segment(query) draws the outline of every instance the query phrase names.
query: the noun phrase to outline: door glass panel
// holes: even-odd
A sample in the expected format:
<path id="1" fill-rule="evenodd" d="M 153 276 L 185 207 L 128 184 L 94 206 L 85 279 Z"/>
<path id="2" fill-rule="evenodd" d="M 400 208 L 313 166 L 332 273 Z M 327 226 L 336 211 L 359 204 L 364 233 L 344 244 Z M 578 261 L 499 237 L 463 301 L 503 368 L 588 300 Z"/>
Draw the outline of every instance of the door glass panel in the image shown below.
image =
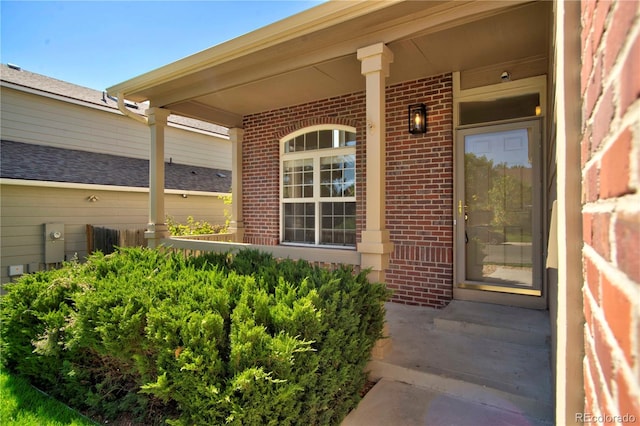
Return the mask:
<path id="1" fill-rule="evenodd" d="M 465 270 L 465 278 L 469 281 L 489 282 L 493 284 L 512 286 L 532 286 L 533 258 L 532 242 L 533 230 L 533 172 L 531 136 L 527 128 L 507 131 L 467 135 L 464 139 L 464 170 Z"/>

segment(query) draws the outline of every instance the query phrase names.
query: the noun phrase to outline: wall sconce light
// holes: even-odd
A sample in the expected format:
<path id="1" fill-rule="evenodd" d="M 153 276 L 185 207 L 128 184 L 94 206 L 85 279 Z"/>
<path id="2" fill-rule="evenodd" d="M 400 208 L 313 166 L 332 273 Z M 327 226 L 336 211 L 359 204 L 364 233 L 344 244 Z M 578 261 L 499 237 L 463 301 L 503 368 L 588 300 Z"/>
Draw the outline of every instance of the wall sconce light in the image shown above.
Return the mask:
<path id="1" fill-rule="evenodd" d="M 181 195 L 183 199 L 184 197 L 185 199 L 188 198 L 188 194 L 184 193 Z"/>
<path id="2" fill-rule="evenodd" d="M 415 104 L 409 106 L 408 111 L 408 118 L 409 132 L 412 134 L 417 134 L 426 133 L 427 129 L 426 114 L 426 108 L 425 104 Z"/>

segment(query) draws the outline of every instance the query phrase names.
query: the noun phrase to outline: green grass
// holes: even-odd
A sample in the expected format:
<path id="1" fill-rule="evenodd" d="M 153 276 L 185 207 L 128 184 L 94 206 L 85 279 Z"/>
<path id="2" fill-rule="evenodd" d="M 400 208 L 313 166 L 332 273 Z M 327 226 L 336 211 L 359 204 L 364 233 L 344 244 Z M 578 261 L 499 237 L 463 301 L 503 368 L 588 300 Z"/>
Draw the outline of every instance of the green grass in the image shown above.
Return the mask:
<path id="1" fill-rule="evenodd" d="M 26 380 L 18 376 L 11 375 L 4 371 L 0 371 L 0 424 L 4 425 L 37 426 L 74 426 L 97 425 L 65 405 L 32 387 Z"/>

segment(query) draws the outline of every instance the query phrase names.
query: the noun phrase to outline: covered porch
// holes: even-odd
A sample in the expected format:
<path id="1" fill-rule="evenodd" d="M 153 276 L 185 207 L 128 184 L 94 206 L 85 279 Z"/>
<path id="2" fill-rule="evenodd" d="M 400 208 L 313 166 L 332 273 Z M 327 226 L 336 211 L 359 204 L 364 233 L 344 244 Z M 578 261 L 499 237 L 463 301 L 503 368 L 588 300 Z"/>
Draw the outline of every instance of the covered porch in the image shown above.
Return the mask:
<path id="1" fill-rule="evenodd" d="M 368 366 L 370 379 L 376 383 L 356 409 L 347 416 L 342 426 L 366 425 L 371 426 L 399 424 L 406 426 L 433 425 L 464 425 L 493 426 L 497 425 L 548 426 L 553 425 L 553 399 L 550 358 L 550 320 L 543 311 L 462 301 L 454 301 L 445 308 L 439 310 L 388 303 L 386 307 L 389 331 L 394 340 L 384 357 L 373 359 Z"/>
<path id="2" fill-rule="evenodd" d="M 148 121 L 151 131 L 150 205 L 147 236 L 150 247 L 162 244 L 185 248 L 186 242 L 169 239 L 164 215 L 164 129 L 169 112 L 227 126 L 232 149 L 233 193 L 231 231 L 238 246 L 230 246 L 212 242 L 207 250 L 237 248 L 248 242 L 284 257 L 296 257 L 331 263 L 336 262 L 350 263 L 371 269 L 371 280 L 385 281 L 393 250 L 407 250 L 395 241 L 389 230 L 388 152 L 391 133 L 401 131 L 388 126 L 389 107 L 404 109 L 412 102 L 411 95 L 404 101 L 390 100 L 384 89 L 392 85 L 440 74 L 457 73 L 454 84 L 461 93 L 476 87 L 503 84 L 502 91 L 520 87 L 518 81 L 547 74 L 549 67 L 550 20 L 551 8 L 548 2 L 392 2 L 328 2 L 289 18 L 109 88 L 108 92 L 122 100 L 149 101 Z M 350 123 L 356 126 L 362 149 L 358 202 L 362 206 L 357 219 L 357 245 L 350 249 L 278 245 L 277 229 L 262 244 L 254 223 L 247 226 L 247 217 L 256 208 L 246 190 L 248 171 L 247 155 L 254 155 L 244 146 L 246 132 L 254 130 L 248 116 L 339 96 L 364 92 L 365 112 Z M 445 236 L 433 248 L 436 258 L 452 259 L 455 242 L 446 243 L 450 236 Z M 450 204 L 440 226 L 445 229 L 456 221 L 452 194 L 441 199 Z M 440 132 L 453 135 L 457 105 L 453 103 L 448 112 L 454 119 Z M 441 126 L 442 119 L 429 112 L 428 133 Z M 509 70 L 509 81 L 500 78 L 504 70 Z M 539 115 L 546 116 L 546 106 L 543 102 Z M 266 209 L 276 212 L 277 206 L 267 205 Z M 415 239 L 404 246 L 416 244 Z"/>
<path id="3" fill-rule="evenodd" d="M 441 307 L 467 299 L 488 302 L 480 305 L 492 316 L 495 304 L 528 306 L 541 309 L 530 322 L 541 322 L 543 328 L 556 319 L 557 278 L 544 269 L 552 204 L 556 197 L 553 124 L 553 60 L 554 2 L 433 1 L 335 2 L 327 3 L 109 88 L 107 92 L 121 99 L 150 102 L 151 153 L 150 206 L 147 236 L 150 247 L 162 245 L 185 251 L 231 251 L 254 247 L 282 258 L 302 259 L 328 265 L 342 263 L 370 269 L 370 280 L 386 282 L 403 297 L 402 303 Z M 469 127 L 460 120 L 462 102 L 467 102 L 475 113 L 492 104 L 510 108 L 499 101 L 536 93 L 536 109 L 505 119 L 504 114 L 479 119 L 500 126 L 526 118 L 539 124 L 539 202 L 536 206 L 537 245 L 532 245 L 537 265 L 535 290 L 515 294 L 493 286 L 472 290 L 459 285 L 465 266 L 465 202 L 458 197 L 464 185 L 458 174 L 465 157 L 456 140 Z M 352 247 L 329 247 L 318 244 L 289 244 L 283 240 L 282 141 L 287 135 L 328 123 L 356 129 L 357 149 L 356 244 Z M 164 125 L 169 112 L 229 127 L 233 172 L 231 191 L 233 195 L 231 227 L 234 243 L 171 239 L 164 222 Z M 417 329 L 443 337 L 444 353 L 471 350 L 457 346 L 466 336 L 446 342 L 437 310 L 391 305 L 389 311 L 391 346 L 384 356 L 394 358 L 417 343 L 407 337 Z M 389 371 L 427 379 L 432 383 L 465 388 L 465 402 L 504 409 L 479 382 L 469 387 L 422 371 L 406 373 L 415 366 L 388 367 L 379 360 L 372 362 L 372 373 L 382 379 Z M 524 411 L 524 419 L 545 424 L 553 417 L 552 382 L 539 383 L 544 400 L 524 401 L 526 407 L 541 405 L 542 413 Z M 427 103 L 427 136 L 408 134 L 407 108 L 414 103 Z M 540 351 L 545 378 L 558 360 L 548 361 L 549 352 L 556 354 L 557 336 L 552 333 Z M 494 356 L 517 364 L 523 358 L 511 347 Z M 458 363 L 473 363 L 479 368 L 493 360 L 451 357 Z M 371 392 L 372 397 L 385 386 L 400 395 L 403 391 L 383 379 Z M 427 350 L 432 334 L 422 336 L 421 348 Z M 527 387 L 541 377 L 519 377 Z M 580 370 L 578 352 L 567 355 Z M 569 392 L 582 392 L 578 378 Z M 425 183 L 420 176 L 437 169 Z M 510 389 L 499 389 L 499 398 L 506 397 Z M 403 316 L 404 309 L 411 310 L 411 321 Z M 452 335 L 463 334 L 460 329 L 444 331 Z M 397 362 L 416 362 L 409 358 Z M 506 410 L 517 417 L 520 412 Z"/>

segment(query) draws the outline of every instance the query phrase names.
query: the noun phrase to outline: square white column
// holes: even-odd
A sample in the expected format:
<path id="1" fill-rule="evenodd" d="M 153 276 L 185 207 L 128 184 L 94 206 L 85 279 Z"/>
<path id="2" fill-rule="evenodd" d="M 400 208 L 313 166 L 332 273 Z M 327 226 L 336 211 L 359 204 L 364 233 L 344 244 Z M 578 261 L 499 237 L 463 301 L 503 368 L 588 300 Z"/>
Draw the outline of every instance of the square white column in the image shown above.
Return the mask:
<path id="1" fill-rule="evenodd" d="M 147 110 L 148 120 L 151 136 L 149 167 L 149 219 L 145 236 L 147 238 L 149 247 L 154 248 L 158 246 L 160 240 L 169 236 L 168 228 L 165 221 L 164 190 L 164 182 L 165 178 L 164 161 L 165 130 L 167 123 L 167 119 L 171 112 L 165 109 L 154 107 Z"/>
<path id="2" fill-rule="evenodd" d="M 385 182 L 386 168 L 385 162 L 386 154 L 386 128 L 385 115 L 386 111 L 385 90 L 385 80 L 389 73 L 390 64 L 393 60 L 393 53 L 382 42 L 357 50 L 357 57 L 361 62 L 361 71 L 366 80 L 366 180 L 365 184 L 366 190 L 365 228 L 362 233 L 362 238 L 357 248 L 361 255 L 361 266 L 365 268 L 371 268 L 370 280 L 384 281 L 384 271 L 388 266 L 389 257 L 393 247 L 385 223 L 386 186 Z"/>

